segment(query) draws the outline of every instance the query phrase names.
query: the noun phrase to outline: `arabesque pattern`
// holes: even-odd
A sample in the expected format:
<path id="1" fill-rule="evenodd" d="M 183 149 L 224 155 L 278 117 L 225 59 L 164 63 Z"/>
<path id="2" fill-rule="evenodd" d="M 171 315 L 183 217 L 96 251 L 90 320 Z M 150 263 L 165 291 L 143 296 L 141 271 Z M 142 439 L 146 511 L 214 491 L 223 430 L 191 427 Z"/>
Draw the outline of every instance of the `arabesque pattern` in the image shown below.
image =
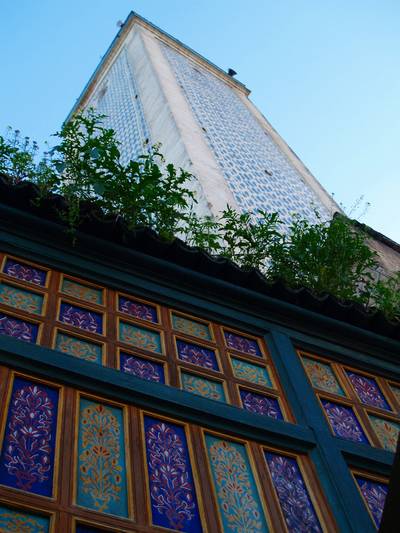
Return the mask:
<path id="1" fill-rule="evenodd" d="M 64 323 L 92 333 L 103 333 L 102 315 L 94 311 L 83 308 L 62 302 L 60 306 L 59 320 Z"/>
<path id="2" fill-rule="evenodd" d="M 39 294 L 9 285 L 0 282 L 0 303 L 13 307 L 16 309 L 30 313 L 39 315 L 42 313 L 43 301 L 43 296 Z"/>
<path id="3" fill-rule="evenodd" d="M 200 533 L 202 529 L 187 445 L 184 429 L 180 426 L 145 416 L 144 422 L 146 450 L 151 502 L 152 516 L 154 525 L 188 533 Z"/>
<path id="4" fill-rule="evenodd" d="M 228 348 L 233 349 L 246 354 L 255 356 L 262 357 L 262 353 L 259 346 L 257 341 L 253 339 L 228 331 L 224 331 L 225 340 Z"/>
<path id="5" fill-rule="evenodd" d="M 141 328 L 130 323 L 120 321 L 119 328 L 119 339 L 129 345 L 141 349 L 160 354 L 162 353 L 162 349 L 161 336 L 159 332 L 145 328 Z"/>
<path id="6" fill-rule="evenodd" d="M 243 406 L 247 411 L 258 414 L 270 417 L 276 419 L 283 419 L 282 411 L 281 411 L 278 400 L 276 398 L 263 395 L 250 391 L 240 389 L 240 395 Z"/>
<path id="7" fill-rule="evenodd" d="M 103 291 L 99 289 L 76 282 L 67 278 L 63 278 L 62 285 L 62 292 L 78 299 L 86 301 L 90 303 L 101 305 L 103 302 Z"/>
<path id="8" fill-rule="evenodd" d="M 357 475 L 355 477 L 365 503 L 371 514 L 376 527 L 379 528 L 383 512 L 385 502 L 388 491 L 388 487 L 386 484 L 377 482 Z"/>
<path id="9" fill-rule="evenodd" d="M 383 448 L 391 452 L 395 452 L 399 435 L 400 429 L 400 425 L 394 421 L 377 417 L 370 415 L 370 420 L 376 434 Z"/>
<path id="10" fill-rule="evenodd" d="M 182 333 L 209 341 L 213 339 L 208 325 L 194 320 L 189 319 L 179 315 L 172 313 L 172 325 L 174 329 Z"/>
<path id="11" fill-rule="evenodd" d="M 70 335 L 64 333 L 58 332 L 56 337 L 55 348 L 60 351 L 81 359 L 99 364 L 102 364 L 102 350 L 101 346 L 92 342 Z"/>
<path id="12" fill-rule="evenodd" d="M 303 363 L 307 374 L 311 382 L 314 387 L 324 391 L 342 396 L 346 396 L 336 377 L 330 365 L 307 357 L 302 357 Z"/>
<path id="13" fill-rule="evenodd" d="M 178 356 L 182 361 L 186 362 L 209 369 L 214 370 L 219 370 L 218 362 L 217 361 L 215 351 L 206 347 L 198 345 L 181 340 L 176 341 Z"/>
<path id="14" fill-rule="evenodd" d="M 5 335 L 10 336 L 23 341 L 28 342 L 35 343 L 37 339 L 39 329 L 38 325 L 22 320 L 21 319 L 0 313 L 0 335 Z"/>
<path id="15" fill-rule="evenodd" d="M 158 363 L 129 354 L 121 353 L 120 356 L 120 367 L 122 371 L 148 381 L 153 381 L 159 383 L 165 383 L 163 364 Z"/>
<path id="16" fill-rule="evenodd" d="M 266 368 L 258 365 L 253 364 L 247 361 L 231 357 L 231 361 L 234 374 L 236 378 L 244 380 L 255 384 L 264 386 L 272 388 L 273 384 Z"/>
<path id="17" fill-rule="evenodd" d="M 214 484 L 223 527 L 223 531 L 238 533 L 249 532 L 253 533 L 260 532 L 264 533 L 268 530 L 256 484 L 250 465 L 245 446 L 239 443 L 229 441 L 207 434 L 206 439 L 206 445 Z"/>
<path id="18" fill-rule="evenodd" d="M 273 484 L 277 493 L 288 531 L 299 533 L 317 533 L 322 532 L 321 527 L 297 462 L 294 458 L 270 452 L 265 452 L 265 455 Z"/>
<path id="19" fill-rule="evenodd" d="M 20 280 L 40 286 L 45 286 L 46 282 L 47 273 L 46 271 L 18 261 L 14 260 L 10 258 L 7 258 L 3 269 L 4 273 L 16 279 Z"/>
<path id="20" fill-rule="evenodd" d="M 331 426 L 336 436 L 356 442 L 368 443 L 368 441 L 363 430 L 358 421 L 351 407 L 321 399 L 321 401 Z"/>
<path id="21" fill-rule="evenodd" d="M 182 372 L 181 374 L 182 388 L 187 391 L 198 395 L 204 397 L 218 401 L 226 401 L 224 390 L 222 383 L 192 374 Z"/>
<path id="22" fill-rule="evenodd" d="M 157 307 L 129 298 L 120 295 L 118 298 L 118 308 L 120 312 L 127 314 L 137 319 L 148 321 L 154 323 L 158 323 Z"/>
<path id="23" fill-rule="evenodd" d="M 10 508 L 0 504 L 0 531 L 6 533 L 49 533 L 49 519 L 41 516 L 12 508 Z"/>
<path id="24" fill-rule="evenodd" d="M 125 517 L 128 516 L 127 491 L 123 418 L 121 409 L 91 401 L 82 398 L 80 402 L 79 433 L 78 441 L 77 504 L 99 511 Z"/>
<path id="25" fill-rule="evenodd" d="M 391 410 L 378 385 L 375 379 L 350 371 L 346 371 L 347 375 L 353 387 L 361 402 L 367 405 L 387 410 Z"/>

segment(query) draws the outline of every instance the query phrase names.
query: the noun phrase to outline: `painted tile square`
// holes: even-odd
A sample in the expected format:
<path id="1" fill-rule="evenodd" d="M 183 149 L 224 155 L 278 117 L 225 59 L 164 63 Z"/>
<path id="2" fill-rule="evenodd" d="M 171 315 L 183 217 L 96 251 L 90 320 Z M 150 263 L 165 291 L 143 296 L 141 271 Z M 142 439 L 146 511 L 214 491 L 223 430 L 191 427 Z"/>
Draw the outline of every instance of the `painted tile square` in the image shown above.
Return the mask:
<path id="1" fill-rule="evenodd" d="M 38 324 L 31 323 L 15 317 L 1 313 L 0 314 L 0 335 L 6 335 L 27 342 L 36 343 L 37 338 L 38 336 L 39 328 Z"/>
<path id="2" fill-rule="evenodd" d="M 44 287 L 46 283 L 47 271 L 38 268 L 22 262 L 9 258 L 7 258 L 4 265 L 3 270 L 4 273 L 16 279 L 31 283 L 35 285 Z"/>
<path id="3" fill-rule="evenodd" d="M 363 404 L 387 410 L 391 411 L 391 409 L 380 389 L 375 379 L 370 377 L 365 376 L 352 371 L 347 370 L 346 373 L 358 397 Z"/>
<path id="4" fill-rule="evenodd" d="M 379 528 L 381 521 L 388 490 L 388 485 L 357 475 L 356 474 L 355 478 L 363 498 L 364 502 L 371 514 L 375 525 L 377 529 Z"/>
<path id="5" fill-rule="evenodd" d="M 207 398 L 212 399 L 217 401 L 226 402 L 226 399 L 223 384 L 214 380 L 211 380 L 204 377 L 189 373 L 185 372 L 181 372 L 182 389 L 197 395 Z"/>
<path id="6" fill-rule="evenodd" d="M 321 390 L 342 396 L 346 396 L 334 373 L 330 365 L 326 363 L 306 357 L 301 357 L 307 374 L 313 386 Z"/>
<path id="7" fill-rule="evenodd" d="M 224 330 L 224 334 L 226 345 L 230 348 L 246 354 L 255 356 L 262 357 L 262 353 L 258 341 L 249 337 L 228 331 Z"/>
<path id="8" fill-rule="evenodd" d="M 212 340 L 212 337 L 209 326 L 207 324 L 190 319 L 174 313 L 172 313 L 172 325 L 174 329 L 183 333 L 187 335 L 210 341 Z"/>
<path id="9" fill-rule="evenodd" d="M 62 283 L 61 291 L 68 295 L 87 302 L 96 304 L 101 305 L 103 304 L 103 290 L 90 286 L 82 284 L 64 277 Z"/>
<path id="10" fill-rule="evenodd" d="M 233 371 L 235 377 L 255 384 L 272 388 L 273 384 L 269 374 L 267 368 L 256 365 L 247 361 L 242 360 L 231 356 L 231 360 Z"/>
<path id="11" fill-rule="evenodd" d="M 159 383 L 165 383 L 164 366 L 160 363 L 130 354 L 122 352 L 120 354 L 120 368 L 122 372 L 133 375 L 142 379 Z"/>
<path id="12" fill-rule="evenodd" d="M 212 370 L 219 370 L 218 364 L 215 351 L 209 348 L 199 345 L 181 340 L 176 341 L 178 356 L 178 358 L 183 361 Z"/>
<path id="13" fill-rule="evenodd" d="M 119 326 L 119 340 L 134 347 L 160 354 L 163 352 L 162 347 L 161 334 L 157 331 L 137 326 L 127 322 L 120 321 Z"/>
<path id="14" fill-rule="evenodd" d="M 4 505 L 5 504 L 0 504 L 0 531 L 6 533 L 49 533 L 49 518 L 40 515 Z"/>
<path id="15" fill-rule="evenodd" d="M 119 295 L 118 298 L 118 310 L 137 319 L 143 320 L 154 323 L 158 323 L 157 307 L 137 300 Z"/>
<path id="16" fill-rule="evenodd" d="M 87 361 L 93 362 L 98 364 L 102 364 L 102 349 L 101 345 L 89 341 L 66 333 L 57 332 L 55 344 L 56 349 L 62 352 Z"/>
<path id="17" fill-rule="evenodd" d="M 43 306 L 44 297 L 40 294 L 4 283 L 0 283 L 0 303 L 7 305 L 19 310 L 38 315 L 41 315 Z"/>
<path id="18" fill-rule="evenodd" d="M 103 330 L 103 323 L 102 314 L 98 313 L 94 311 L 79 307 L 68 303 L 62 302 L 60 306 L 59 316 L 59 320 L 64 323 L 77 328 L 94 333 L 102 334 Z"/>
<path id="19" fill-rule="evenodd" d="M 243 408 L 250 412 L 261 415 L 270 417 L 276 419 L 283 419 L 283 415 L 280 407 L 279 402 L 276 398 L 264 395 L 243 389 L 240 389 L 240 396 Z"/>
<path id="20" fill-rule="evenodd" d="M 399 435 L 400 429 L 400 424 L 394 421 L 377 417 L 376 416 L 368 415 L 374 430 L 383 448 L 388 451 L 395 452 Z"/>
<path id="21" fill-rule="evenodd" d="M 323 399 L 320 399 L 332 429 L 335 435 L 350 441 L 369 444 L 369 443 L 367 438 L 351 407 L 350 407 Z"/>

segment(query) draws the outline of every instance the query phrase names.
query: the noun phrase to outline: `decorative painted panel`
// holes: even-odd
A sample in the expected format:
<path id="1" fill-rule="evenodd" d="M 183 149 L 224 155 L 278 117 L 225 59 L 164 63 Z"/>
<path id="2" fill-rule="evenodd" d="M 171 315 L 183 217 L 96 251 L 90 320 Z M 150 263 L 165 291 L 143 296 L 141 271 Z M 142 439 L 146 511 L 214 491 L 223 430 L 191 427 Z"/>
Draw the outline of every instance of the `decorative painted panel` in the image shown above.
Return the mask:
<path id="1" fill-rule="evenodd" d="M 84 285 L 75 281 L 71 280 L 67 278 L 63 278 L 61 290 L 62 292 L 78 299 L 86 301 L 90 303 L 101 305 L 103 304 L 103 290 L 90 286 Z"/>
<path id="2" fill-rule="evenodd" d="M 37 339 L 39 328 L 38 324 L 31 323 L 27 321 L 11 316 L 7 315 L 3 313 L 0 313 L 0 335 L 5 335 L 10 336 L 23 341 L 28 342 L 35 343 Z"/>
<path id="3" fill-rule="evenodd" d="M 383 448 L 389 451 L 395 452 L 396 450 L 397 443 L 400 430 L 400 424 L 397 423 L 391 420 L 385 419 L 370 415 L 369 417 L 374 430 Z"/>
<path id="4" fill-rule="evenodd" d="M 321 399 L 322 404 L 329 421 L 332 429 L 335 435 L 344 439 L 356 442 L 364 443 L 368 443 L 368 440 L 351 407 L 335 403 L 327 400 Z"/>
<path id="5" fill-rule="evenodd" d="M 387 410 L 391 410 L 391 409 L 384 397 L 375 379 L 362 375 L 352 371 L 345 371 L 356 393 L 363 404 Z"/>
<path id="6" fill-rule="evenodd" d="M 317 360 L 311 359 L 303 356 L 302 358 L 306 372 L 313 386 L 324 391 L 342 396 L 346 396 L 336 377 L 330 365 Z"/>
<path id="7" fill-rule="evenodd" d="M 123 415 L 122 409 L 106 404 L 102 404 L 81 397 L 79 415 L 77 485 L 76 498 L 78 505 L 98 511 L 124 517 L 128 517 L 127 470 L 125 456 L 125 439 Z"/>
<path id="8" fill-rule="evenodd" d="M 222 523 L 223 531 L 238 533 L 249 532 L 253 533 L 258 532 L 266 533 L 268 529 L 256 483 L 245 446 L 243 444 L 223 439 L 207 433 L 205 439 L 211 472 Z"/>
<path id="9" fill-rule="evenodd" d="M 49 533 L 49 519 L 45 517 L 12 508 L 0 504 L 0 531 L 6 533 Z"/>
<path id="10" fill-rule="evenodd" d="M 236 378 L 248 381 L 255 384 L 273 388 L 273 384 L 267 369 L 258 365 L 237 358 L 231 357 L 231 361 L 234 374 Z"/>
<path id="11" fill-rule="evenodd" d="M 241 335 L 228 331 L 224 331 L 224 335 L 226 343 L 229 348 L 234 349 L 243 353 L 259 357 L 262 357 L 262 353 L 259 346 L 257 340 Z"/>
<path id="12" fill-rule="evenodd" d="M 176 341 L 178 356 L 178 358 L 186 362 L 209 369 L 214 370 L 219 370 L 219 366 L 217 361 L 216 354 L 214 350 L 203 346 L 191 343 L 181 340 Z"/>
<path id="13" fill-rule="evenodd" d="M 46 283 L 47 272 L 41 269 L 19 261 L 9 258 L 7 258 L 4 265 L 3 272 L 8 275 L 16 279 L 20 280 L 40 286 L 44 287 Z"/>
<path id="14" fill-rule="evenodd" d="M 282 411 L 281 411 L 278 400 L 276 398 L 267 396 L 261 394 L 246 390 L 240 388 L 240 395 L 243 406 L 247 411 L 258 414 L 270 417 L 276 419 L 283 419 Z"/>
<path id="15" fill-rule="evenodd" d="M 273 484 L 277 494 L 282 512 L 283 513 L 288 531 L 297 533 L 322 532 L 320 524 L 296 459 L 275 453 L 265 451 L 265 455 Z"/>
<path id="16" fill-rule="evenodd" d="M 226 400 L 223 384 L 214 380 L 211 380 L 200 376 L 185 372 L 181 372 L 182 389 L 200 396 L 219 401 L 225 402 Z"/>
<path id="17" fill-rule="evenodd" d="M 83 308 L 67 303 L 62 302 L 60 306 L 59 319 L 61 322 L 92 333 L 97 333 L 101 334 L 103 332 L 102 315 L 94 311 Z"/>
<path id="18" fill-rule="evenodd" d="M 172 325 L 174 329 L 188 335 L 200 338 L 206 340 L 211 341 L 212 337 L 209 326 L 204 323 L 189 319 L 185 317 L 172 313 L 171 317 L 172 321 Z"/>
<path id="19" fill-rule="evenodd" d="M 6 423 L 0 462 L 0 484 L 48 497 L 52 496 L 58 410 L 58 390 L 54 388 L 19 377 L 15 377 L 13 385 Z"/>
<path id="20" fill-rule="evenodd" d="M 388 491 L 388 487 L 385 483 L 380 483 L 358 475 L 354 475 L 364 501 L 371 514 L 376 527 L 379 528 L 384 508 L 385 501 Z"/>
<path id="21" fill-rule="evenodd" d="M 159 332 L 145 328 L 133 325 L 133 324 L 120 321 L 119 326 L 119 340 L 131 346 L 152 352 L 160 354 L 163 352 L 161 338 L 161 336 Z"/>
<path id="22" fill-rule="evenodd" d="M 145 359 L 134 355 L 121 352 L 120 355 L 120 369 L 124 372 L 146 380 L 161 383 L 165 383 L 164 370 L 163 365 L 152 360 Z"/>
<path id="23" fill-rule="evenodd" d="M 19 310 L 34 314 L 40 315 L 42 313 L 43 301 L 44 299 L 42 295 L 17 287 L 3 283 L 0 283 L 0 303 L 13 307 Z"/>
<path id="24" fill-rule="evenodd" d="M 395 397 L 399 404 L 400 404 L 400 388 L 396 387 L 391 385 L 390 387 Z"/>
<path id="25" fill-rule="evenodd" d="M 84 360 L 97 363 L 102 365 L 102 347 L 95 343 L 65 333 L 57 332 L 55 343 L 55 348 L 62 352 Z"/>
<path id="26" fill-rule="evenodd" d="M 202 529 L 188 447 L 185 432 L 182 426 L 147 416 L 144 416 L 145 441 L 147 460 L 148 478 L 151 503 L 152 522 L 154 525 L 188 533 L 200 533 Z"/>
<path id="27" fill-rule="evenodd" d="M 136 300 L 119 295 L 118 300 L 118 310 L 123 313 L 127 314 L 137 319 L 148 321 L 154 323 L 158 323 L 158 316 L 156 307 Z"/>

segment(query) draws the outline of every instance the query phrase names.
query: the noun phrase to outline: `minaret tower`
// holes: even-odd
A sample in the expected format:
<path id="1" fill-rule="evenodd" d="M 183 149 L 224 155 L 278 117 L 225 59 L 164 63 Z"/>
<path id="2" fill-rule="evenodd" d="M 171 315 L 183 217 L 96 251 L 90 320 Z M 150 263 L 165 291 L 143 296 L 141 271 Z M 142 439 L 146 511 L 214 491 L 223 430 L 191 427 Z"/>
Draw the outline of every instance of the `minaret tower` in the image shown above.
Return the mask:
<path id="1" fill-rule="evenodd" d="M 81 109 L 91 106 L 108 117 L 106 124 L 114 129 L 121 144 L 122 161 L 127 161 L 143 153 L 145 142 L 162 143 L 162 151 L 168 161 L 191 172 L 198 179 L 192 184 L 197 193 L 199 213 L 216 215 L 228 204 L 237 209 L 277 211 L 287 224 L 294 213 L 314 221 L 316 208 L 323 216 L 329 216 L 338 208 L 333 200 L 249 99 L 249 90 L 233 76 L 233 71 L 226 72 L 133 12 L 128 17 L 78 99 L 69 116 Z"/>

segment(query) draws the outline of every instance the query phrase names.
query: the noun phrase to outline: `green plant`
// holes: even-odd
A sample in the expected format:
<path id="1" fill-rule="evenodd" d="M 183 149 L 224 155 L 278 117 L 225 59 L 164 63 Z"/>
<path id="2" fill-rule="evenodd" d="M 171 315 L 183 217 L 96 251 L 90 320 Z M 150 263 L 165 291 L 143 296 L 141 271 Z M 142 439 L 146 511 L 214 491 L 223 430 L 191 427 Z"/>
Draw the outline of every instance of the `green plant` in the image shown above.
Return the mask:
<path id="1" fill-rule="evenodd" d="M 384 313 L 386 317 L 392 320 L 400 320 L 400 270 L 394 274 L 383 280 L 378 281 L 372 285 L 370 295 L 373 303 L 376 307 L 378 309 Z"/>

